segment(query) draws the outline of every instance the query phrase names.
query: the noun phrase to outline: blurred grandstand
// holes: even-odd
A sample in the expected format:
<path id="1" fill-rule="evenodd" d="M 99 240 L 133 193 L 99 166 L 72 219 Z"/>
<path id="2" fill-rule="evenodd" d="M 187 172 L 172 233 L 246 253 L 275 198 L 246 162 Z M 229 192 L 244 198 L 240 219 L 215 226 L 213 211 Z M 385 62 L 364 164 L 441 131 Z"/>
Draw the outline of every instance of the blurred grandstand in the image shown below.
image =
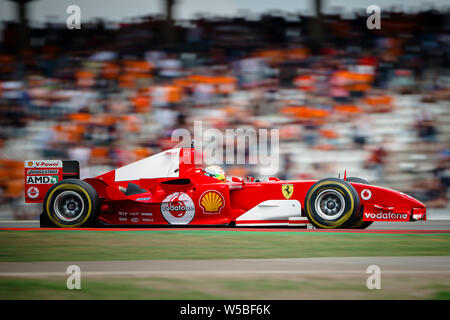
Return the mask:
<path id="1" fill-rule="evenodd" d="M 314 179 L 344 174 L 362 177 L 374 184 L 391 187 L 408 193 L 423 201 L 431 208 L 448 208 L 450 171 L 450 12 L 430 10 L 416 13 L 383 12 L 381 30 L 368 30 L 366 24 L 367 14 L 354 13 L 350 18 L 338 14 L 307 16 L 279 13 L 262 15 L 259 19 L 202 17 L 191 20 L 175 20 L 158 15 L 137 18 L 127 23 L 100 21 L 84 23 L 81 30 L 67 30 L 65 23 L 28 27 L 20 23 L 7 22 L 4 26 L 0 48 L 0 219 L 35 219 L 40 212 L 37 207 L 23 205 L 23 159 L 76 159 L 80 161 L 83 177 L 93 176 L 171 147 L 171 132 L 177 128 L 192 129 L 193 120 L 202 120 L 204 125 L 221 129 L 242 127 L 280 128 L 280 166 L 278 177 L 290 179 Z M 254 167 L 225 166 L 230 175 L 260 174 Z"/>

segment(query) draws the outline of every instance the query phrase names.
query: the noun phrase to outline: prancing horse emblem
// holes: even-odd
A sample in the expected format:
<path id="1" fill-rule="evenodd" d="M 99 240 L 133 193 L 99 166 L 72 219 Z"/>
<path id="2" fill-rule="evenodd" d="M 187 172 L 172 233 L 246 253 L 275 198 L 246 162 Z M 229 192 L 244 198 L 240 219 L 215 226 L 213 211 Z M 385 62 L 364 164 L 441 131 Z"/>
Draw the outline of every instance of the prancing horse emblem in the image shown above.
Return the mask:
<path id="1" fill-rule="evenodd" d="M 283 184 L 282 187 L 282 193 L 286 199 L 288 199 L 292 196 L 294 189 L 294 188 L 293 184 Z"/>

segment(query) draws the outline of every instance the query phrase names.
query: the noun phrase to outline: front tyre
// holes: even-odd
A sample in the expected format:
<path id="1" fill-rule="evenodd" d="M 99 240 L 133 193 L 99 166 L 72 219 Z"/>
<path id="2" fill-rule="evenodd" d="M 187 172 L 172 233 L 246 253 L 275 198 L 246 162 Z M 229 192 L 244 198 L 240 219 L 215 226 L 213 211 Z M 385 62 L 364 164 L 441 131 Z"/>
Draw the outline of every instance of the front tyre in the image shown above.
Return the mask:
<path id="1" fill-rule="evenodd" d="M 361 212 L 360 212 L 358 217 L 349 228 L 352 229 L 365 229 L 369 227 L 373 222 L 374 221 L 363 221 L 363 207 L 361 207 Z M 348 177 L 345 181 L 351 182 L 369 185 L 369 182 L 364 179 L 357 177 Z"/>
<path id="2" fill-rule="evenodd" d="M 99 198 L 97 192 L 91 185 L 84 181 L 76 179 L 64 179 L 51 187 L 46 195 L 43 203 L 44 215 L 49 224 L 59 227 L 72 228 L 90 225 L 96 220 L 99 209 Z"/>
<path id="3" fill-rule="evenodd" d="M 305 198 L 305 211 L 308 219 L 314 227 L 321 228 L 331 229 L 347 227 L 355 218 L 359 211 L 360 203 L 359 197 L 352 185 L 343 180 L 334 178 L 326 178 L 315 183 L 308 191 Z"/>

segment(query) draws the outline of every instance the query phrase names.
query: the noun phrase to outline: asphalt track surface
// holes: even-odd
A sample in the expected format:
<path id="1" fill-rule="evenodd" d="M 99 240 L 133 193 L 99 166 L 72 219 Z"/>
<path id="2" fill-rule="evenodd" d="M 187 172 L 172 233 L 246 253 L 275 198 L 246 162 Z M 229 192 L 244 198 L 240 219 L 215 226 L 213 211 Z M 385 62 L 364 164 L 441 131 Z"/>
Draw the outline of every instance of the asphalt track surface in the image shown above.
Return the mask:
<path id="1" fill-rule="evenodd" d="M 291 275 L 358 276 L 367 273 L 368 266 L 377 265 L 385 274 L 396 275 L 419 275 L 450 276 L 450 256 L 445 256 L 407 257 L 349 257 L 315 258 L 271 259 L 241 259 L 219 260 L 153 260 L 131 261 L 78 261 L 56 262 L 0 262 L 0 277 L 44 277 L 67 276 L 66 271 L 69 265 L 78 265 L 83 272 L 83 276 L 99 277 L 122 276 L 153 277 L 202 277 L 234 277 Z"/>
<path id="2" fill-rule="evenodd" d="M 195 227 L 178 227 L 174 228 L 168 227 L 155 228 L 150 227 L 144 228 L 116 228 L 86 229 L 89 230 L 100 230 L 104 231 L 111 230 L 191 230 L 219 230 L 242 231 L 284 231 L 307 232 L 336 232 L 369 233 L 450 233 L 450 219 L 441 219 L 437 220 L 433 220 L 410 222 L 375 222 L 368 229 L 364 230 L 343 229 L 339 230 L 319 230 L 315 229 L 294 227 L 274 228 L 237 227 L 231 228 L 223 227 L 219 228 Z M 40 230 L 38 221 L 0 221 L 0 230 Z M 50 231 L 55 229 L 46 229 Z"/>

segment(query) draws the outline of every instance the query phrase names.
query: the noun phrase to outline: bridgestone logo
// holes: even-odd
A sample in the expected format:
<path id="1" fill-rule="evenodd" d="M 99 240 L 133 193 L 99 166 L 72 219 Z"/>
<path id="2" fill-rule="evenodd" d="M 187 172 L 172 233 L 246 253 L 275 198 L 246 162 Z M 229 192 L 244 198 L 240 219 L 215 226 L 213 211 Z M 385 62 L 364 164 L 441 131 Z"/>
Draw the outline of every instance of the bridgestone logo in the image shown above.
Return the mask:
<path id="1" fill-rule="evenodd" d="M 406 220 L 408 219 L 408 215 L 405 213 L 383 213 L 379 212 L 381 213 L 364 213 L 364 215 L 366 219 L 375 220 Z"/>
<path id="2" fill-rule="evenodd" d="M 29 169 L 27 172 L 27 174 L 34 174 L 51 175 L 57 175 L 59 173 L 57 169 L 46 169 L 42 170 L 36 169 Z"/>
<path id="3" fill-rule="evenodd" d="M 27 184 L 54 184 L 58 182 L 58 176 L 28 176 L 27 179 Z"/>

